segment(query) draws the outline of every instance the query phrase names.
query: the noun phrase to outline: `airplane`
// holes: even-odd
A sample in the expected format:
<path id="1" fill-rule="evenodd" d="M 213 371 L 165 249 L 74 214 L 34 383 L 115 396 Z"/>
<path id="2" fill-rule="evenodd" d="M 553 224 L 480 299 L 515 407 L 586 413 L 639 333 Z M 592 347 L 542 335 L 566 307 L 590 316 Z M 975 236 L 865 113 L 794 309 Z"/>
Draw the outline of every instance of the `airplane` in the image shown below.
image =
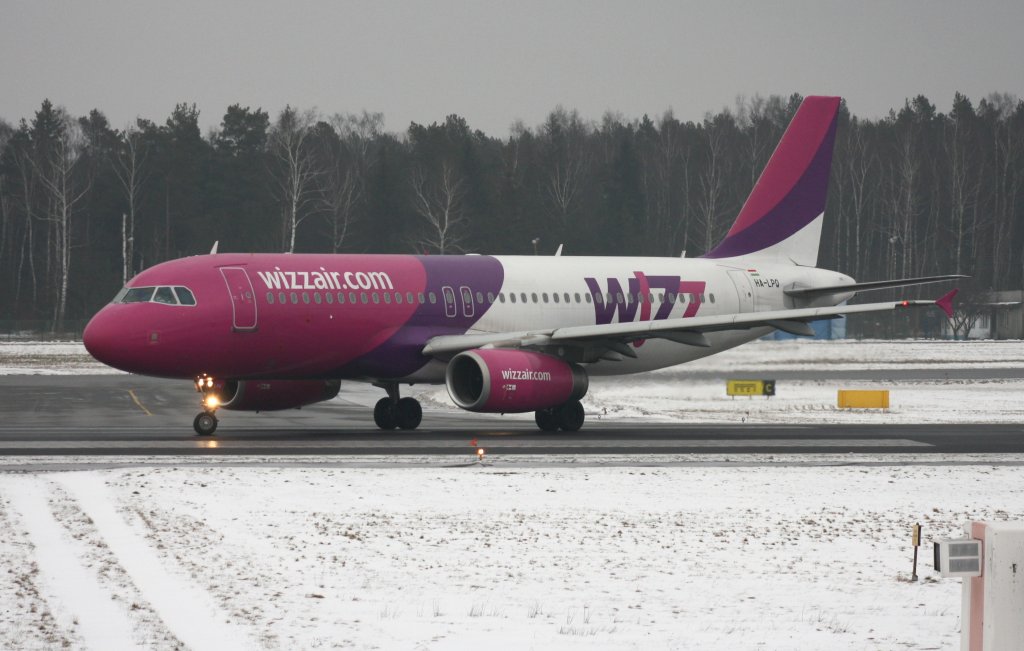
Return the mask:
<path id="1" fill-rule="evenodd" d="M 848 275 L 816 267 L 840 102 L 840 97 L 805 97 L 732 226 L 720 244 L 700 258 L 544 256 L 216 253 L 167 261 L 139 273 L 86 325 L 83 345 L 98 361 L 131 373 L 193 381 L 203 407 L 192 423 L 198 436 L 214 435 L 218 409 L 262 411 L 292 409 L 334 398 L 343 379 L 369 382 L 387 392 L 374 406 L 373 417 L 380 430 L 416 430 L 423 418 L 419 401 L 400 395 L 400 385 L 444 383 L 455 406 L 476 413 L 533 413 L 541 431 L 577 432 L 585 422 L 584 398 L 590 377 L 636 373 L 676 365 L 721 352 L 778 330 L 798 335 L 813 335 L 809 322 L 851 314 L 936 306 L 950 316 L 955 289 L 937 299 L 844 305 L 859 292 L 963 278 L 952 275 L 858 283 Z"/>

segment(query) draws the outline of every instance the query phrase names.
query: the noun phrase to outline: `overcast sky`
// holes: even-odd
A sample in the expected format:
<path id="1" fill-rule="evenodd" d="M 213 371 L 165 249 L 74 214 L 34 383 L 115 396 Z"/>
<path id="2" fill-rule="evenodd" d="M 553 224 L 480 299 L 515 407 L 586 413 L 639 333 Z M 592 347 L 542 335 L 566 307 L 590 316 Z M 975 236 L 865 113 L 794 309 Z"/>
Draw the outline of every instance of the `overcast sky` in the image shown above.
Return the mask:
<path id="1" fill-rule="evenodd" d="M 976 101 L 993 90 L 1024 95 L 1024 1 L 975 2 L 561 2 L 550 0 L 396 2 L 171 0 L 152 2 L 140 0 L 7 0 L 0 15 L 0 116 L 10 122 L 32 115 L 45 96 L 78 115 L 99 107 L 117 128 L 139 116 L 163 123 L 177 102 L 196 102 L 204 129 L 219 124 L 228 104 L 261 107 L 274 115 L 286 104 L 328 112 L 383 111 L 388 131 L 403 131 L 411 121 L 428 124 L 456 112 L 490 135 L 504 137 L 515 119 L 535 127 L 559 103 L 597 121 L 609 109 L 631 118 L 672 109 L 681 120 L 698 120 L 707 112 L 733 105 L 738 94 L 842 94 L 856 115 L 877 118 L 915 94 L 924 94 L 946 112 L 957 89 Z"/>

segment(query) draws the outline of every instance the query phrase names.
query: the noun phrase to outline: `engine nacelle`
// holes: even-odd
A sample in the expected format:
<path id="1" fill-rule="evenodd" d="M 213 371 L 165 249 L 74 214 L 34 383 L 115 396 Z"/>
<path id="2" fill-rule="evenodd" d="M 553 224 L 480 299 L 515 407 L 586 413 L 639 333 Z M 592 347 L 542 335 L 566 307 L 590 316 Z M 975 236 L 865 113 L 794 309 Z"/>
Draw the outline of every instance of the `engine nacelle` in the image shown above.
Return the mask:
<path id="1" fill-rule="evenodd" d="M 231 381 L 215 382 L 213 393 L 218 399 L 220 408 L 244 411 L 272 411 L 296 408 L 334 398 L 339 393 L 340 385 L 339 380 L 251 380 L 249 381 Z"/>
<path id="2" fill-rule="evenodd" d="M 446 384 L 450 396 L 457 406 L 470 411 L 510 413 L 535 411 L 560 405 L 572 400 L 578 400 L 586 394 L 589 385 L 588 376 L 582 368 L 545 354 L 518 350 L 498 349 L 479 349 L 460 353 L 449 362 L 446 372 Z"/>

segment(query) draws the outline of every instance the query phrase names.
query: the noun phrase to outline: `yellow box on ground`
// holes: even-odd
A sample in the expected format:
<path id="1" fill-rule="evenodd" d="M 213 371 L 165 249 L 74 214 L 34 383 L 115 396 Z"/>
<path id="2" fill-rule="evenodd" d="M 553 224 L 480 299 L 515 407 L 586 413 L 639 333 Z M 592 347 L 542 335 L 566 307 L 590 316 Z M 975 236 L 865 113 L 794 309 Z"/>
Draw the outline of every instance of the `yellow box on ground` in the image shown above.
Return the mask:
<path id="1" fill-rule="evenodd" d="M 838 408 L 885 409 L 889 408 L 889 390 L 838 390 Z"/>
<path id="2" fill-rule="evenodd" d="M 760 380 L 727 380 L 727 395 L 732 396 L 745 396 L 764 395 L 764 381 Z"/>

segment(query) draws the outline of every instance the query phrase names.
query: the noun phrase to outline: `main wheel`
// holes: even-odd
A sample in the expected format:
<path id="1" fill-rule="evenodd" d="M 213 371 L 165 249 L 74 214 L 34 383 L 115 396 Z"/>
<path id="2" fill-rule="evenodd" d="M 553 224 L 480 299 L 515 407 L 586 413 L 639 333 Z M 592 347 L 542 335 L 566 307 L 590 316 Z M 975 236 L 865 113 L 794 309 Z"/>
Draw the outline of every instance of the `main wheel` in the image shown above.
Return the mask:
<path id="1" fill-rule="evenodd" d="M 537 425 L 542 431 L 549 432 L 556 432 L 559 428 L 559 421 L 554 409 L 543 409 L 535 412 L 535 420 Z"/>
<path id="2" fill-rule="evenodd" d="M 405 430 L 414 430 L 419 426 L 422 420 L 422 409 L 419 402 L 413 398 L 407 397 L 399 400 L 395 406 L 396 418 L 395 420 L 398 428 Z"/>
<path id="3" fill-rule="evenodd" d="M 381 430 L 393 430 L 397 425 L 397 409 L 395 403 L 389 398 L 382 398 L 376 403 L 373 414 L 375 423 Z"/>
<path id="4" fill-rule="evenodd" d="M 582 426 L 585 419 L 585 411 L 582 405 L 579 401 L 572 401 L 557 408 L 556 415 L 560 429 L 567 432 L 577 432 Z"/>
<path id="5" fill-rule="evenodd" d="M 217 428 L 218 420 L 214 414 L 206 411 L 200 413 L 195 417 L 193 425 L 197 434 L 201 436 L 211 436 Z"/>

